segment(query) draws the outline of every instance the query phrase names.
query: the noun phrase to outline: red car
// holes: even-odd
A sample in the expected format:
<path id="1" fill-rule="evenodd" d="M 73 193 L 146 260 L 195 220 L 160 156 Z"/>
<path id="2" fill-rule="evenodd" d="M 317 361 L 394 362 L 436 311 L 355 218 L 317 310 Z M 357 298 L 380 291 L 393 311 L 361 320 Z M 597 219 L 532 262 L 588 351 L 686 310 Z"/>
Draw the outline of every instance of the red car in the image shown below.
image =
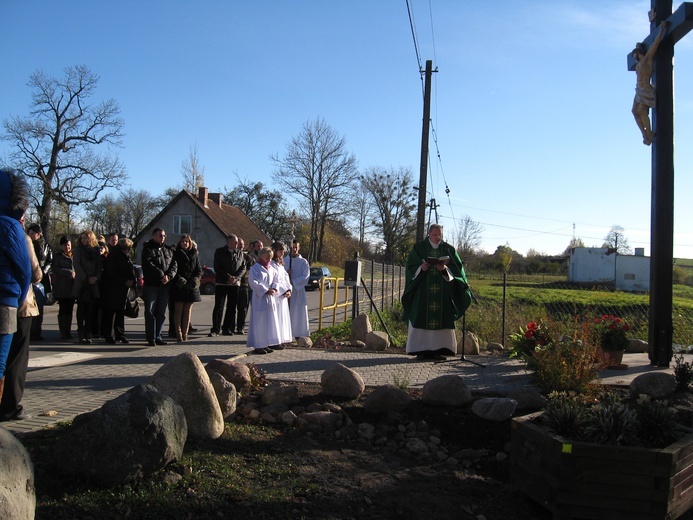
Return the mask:
<path id="1" fill-rule="evenodd" d="M 215 293 L 215 287 L 216 275 L 213 267 L 203 266 L 203 271 L 200 282 L 200 293 L 204 295 L 211 295 Z"/>

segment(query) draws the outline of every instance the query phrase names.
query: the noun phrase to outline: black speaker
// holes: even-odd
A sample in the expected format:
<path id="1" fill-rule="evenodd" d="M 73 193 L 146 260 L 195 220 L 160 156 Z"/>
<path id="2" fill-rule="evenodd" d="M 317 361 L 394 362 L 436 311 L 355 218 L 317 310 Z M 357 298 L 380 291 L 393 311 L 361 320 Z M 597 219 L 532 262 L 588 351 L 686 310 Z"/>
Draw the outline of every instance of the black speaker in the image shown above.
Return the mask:
<path id="1" fill-rule="evenodd" d="M 361 261 L 355 260 L 347 261 L 345 262 L 344 285 L 354 287 L 360 285 L 361 273 Z"/>

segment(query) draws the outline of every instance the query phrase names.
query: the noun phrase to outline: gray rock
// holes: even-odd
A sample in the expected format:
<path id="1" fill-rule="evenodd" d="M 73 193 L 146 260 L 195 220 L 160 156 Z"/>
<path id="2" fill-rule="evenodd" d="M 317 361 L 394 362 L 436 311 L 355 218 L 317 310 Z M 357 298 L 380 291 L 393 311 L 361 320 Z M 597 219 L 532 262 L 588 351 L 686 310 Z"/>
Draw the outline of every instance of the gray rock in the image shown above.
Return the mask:
<path id="1" fill-rule="evenodd" d="M 86 477 L 107 485 L 117 485 L 135 480 L 164 468 L 170 462 L 180 459 L 187 437 L 188 429 L 183 408 L 170 397 L 161 393 L 151 385 L 140 385 L 104 404 L 100 409 L 77 416 L 71 424 L 60 437 L 53 453 L 55 465 L 67 474 Z"/>
<path id="2" fill-rule="evenodd" d="M 516 389 L 509 392 L 504 396 L 514 400 L 517 402 L 517 409 L 522 410 L 538 410 L 544 407 L 547 402 L 546 398 L 536 386 L 527 386 L 525 387 Z"/>
<path id="3" fill-rule="evenodd" d="M 308 348 L 313 346 L 313 343 L 310 337 L 299 337 L 297 341 L 297 346 L 300 347 Z"/>
<path id="4" fill-rule="evenodd" d="M 412 438 L 407 441 L 405 448 L 410 452 L 416 455 L 421 455 L 425 454 L 429 452 L 429 448 L 428 444 L 424 441 L 418 438 Z"/>
<path id="5" fill-rule="evenodd" d="M 222 414 L 223 418 L 227 419 L 233 415 L 236 411 L 238 394 L 234 384 L 228 381 L 219 372 L 214 372 L 210 374 L 210 380 L 214 389 Z"/>
<path id="6" fill-rule="evenodd" d="M 358 433 L 359 437 L 370 441 L 374 439 L 375 435 L 375 426 L 369 423 L 360 423 L 358 426 Z"/>
<path id="7" fill-rule="evenodd" d="M 657 399 L 665 398 L 674 393 L 676 387 L 675 378 L 673 374 L 658 372 L 650 372 L 638 376 L 629 384 L 629 393 L 632 398 L 636 398 L 642 394 L 647 395 L 652 398 Z"/>
<path id="8" fill-rule="evenodd" d="M 269 405 L 279 403 L 289 406 L 297 404 L 301 401 L 300 400 L 297 387 L 280 383 L 272 383 L 265 388 L 262 397 L 262 403 L 265 405 Z"/>
<path id="9" fill-rule="evenodd" d="M 356 340 L 351 340 L 350 343 L 350 345 L 357 348 L 364 349 L 366 348 L 366 343 L 362 341 Z"/>
<path id="10" fill-rule="evenodd" d="M 507 398 L 483 398 L 474 402 L 472 406 L 472 410 L 474 414 L 484 419 L 496 422 L 501 422 L 510 418 L 511 418 L 517 406 L 517 401 Z"/>
<path id="11" fill-rule="evenodd" d="M 471 391 L 464 382 L 462 377 L 455 375 L 445 375 L 430 380 L 424 384 L 422 395 L 422 400 L 425 404 L 435 406 L 455 406 L 460 407 L 472 402 L 472 396 Z"/>
<path id="12" fill-rule="evenodd" d="M 649 345 L 647 341 L 640 339 L 635 338 L 631 338 L 628 345 L 625 350 L 626 353 L 646 353 L 649 349 Z"/>
<path id="13" fill-rule="evenodd" d="M 321 385 L 323 394 L 351 399 L 356 399 L 362 394 L 365 389 L 365 384 L 361 376 L 353 370 L 340 363 L 338 363 L 325 370 L 321 376 Z"/>
<path id="14" fill-rule="evenodd" d="M 291 426 L 296 422 L 297 418 L 296 414 L 292 411 L 288 411 L 281 414 L 280 419 L 282 423 Z"/>
<path id="15" fill-rule="evenodd" d="M 0 519 L 33 520 L 36 507 L 36 492 L 34 482 L 34 469 L 29 454 L 17 438 L 5 428 L 0 427 Z"/>
<path id="16" fill-rule="evenodd" d="M 210 376 L 214 373 L 218 373 L 235 386 L 236 390 L 242 392 L 251 386 L 251 382 L 250 371 L 247 365 L 224 359 L 214 359 L 206 365 L 205 369 Z"/>
<path id="17" fill-rule="evenodd" d="M 488 342 L 486 346 L 486 350 L 489 351 L 495 351 L 497 352 L 504 351 L 504 347 L 501 343 L 493 342 Z"/>
<path id="18" fill-rule="evenodd" d="M 164 394 L 170 396 L 183 408 L 188 425 L 188 434 L 191 438 L 206 439 L 215 439 L 221 436 L 224 430 L 224 420 L 219 403 L 209 377 L 198 357 L 194 353 L 187 352 L 174 357 L 161 367 L 153 376 L 151 384 Z"/>
<path id="19" fill-rule="evenodd" d="M 350 338 L 351 341 L 360 341 L 366 344 L 366 338 L 368 333 L 372 331 L 372 329 L 368 315 L 364 313 L 362 313 L 352 320 Z"/>
<path id="20" fill-rule="evenodd" d="M 306 428 L 312 431 L 319 432 L 327 432 L 336 430 L 344 425 L 344 418 L 343 414 L 329 412 L 323 411 L 318 412 L 307 412 L 299 416 L 297 423 L 300 428 Z"/>
<path id="21" fill-rule="evenodd" d="M 399 388 L 393 385 L 379 386 L 371 392 L 365 399 L 363 405 L 365 410 L 370 413 L 380 413 L 397 412 L 402 410 L 411 404 L 411 397 L 405 392 Z"/>
<path id="22" fill-rule="evenodd" d="M 469 331 L 465 331 L 463 338 L 461 338 L 457 345 L 457 352 L 470 355 L 478 355 L 480 351 L 479 345 L 479 341 L 476 335 Z"/>
<path id="23" fill-rule="evenodd" d="M 377 351 L 383 351 L 390 347 L 390 341 L 387 333 L 380 331 L 372 331 L 367 334 L 366 339 L 366 348 Z"/>

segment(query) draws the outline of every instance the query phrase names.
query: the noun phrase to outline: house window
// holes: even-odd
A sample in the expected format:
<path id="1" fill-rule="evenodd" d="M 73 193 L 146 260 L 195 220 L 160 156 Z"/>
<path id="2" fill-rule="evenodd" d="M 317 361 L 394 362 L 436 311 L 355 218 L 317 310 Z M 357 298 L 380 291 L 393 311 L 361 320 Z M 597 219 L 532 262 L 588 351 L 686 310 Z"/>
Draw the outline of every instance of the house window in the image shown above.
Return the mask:
<path id="1" fill-rule="evenodd" d="M 635 274 L 631 274 L 627 273 L 625 274 L 624 275 L 624 280 L 635 280 L 636 278 Z"/>
<path id="2" fill-rule="evenodd" d="M 178 235 L 191 234 L 192 230 L 192 215 L 173 215 L 173 234 Z"/>

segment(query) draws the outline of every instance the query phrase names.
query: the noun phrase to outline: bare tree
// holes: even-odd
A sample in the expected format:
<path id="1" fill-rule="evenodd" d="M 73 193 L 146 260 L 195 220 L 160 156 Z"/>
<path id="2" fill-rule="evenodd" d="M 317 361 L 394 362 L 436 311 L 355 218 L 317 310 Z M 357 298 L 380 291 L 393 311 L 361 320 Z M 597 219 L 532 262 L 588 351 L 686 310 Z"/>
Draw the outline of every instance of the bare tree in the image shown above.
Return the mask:
<path id="1" fill-rule="evenodd" d="M 603 246 L 604 247 L 615 249 L 618 254 L 631 254 L 632 250 L 629 245 L 624 233 L 624 228 L 618 225 L 614 225 L 607 234 Z"/>
<path id="2" fill-rule="evenodd" d="M 106 188 L 121 188 L 127 177 L 125 169 L 117 157 L 106 153 L 99 155 L 96 149 L 97 145 L 116 146 L 121 146 L 123 122 L 118 116 L 120 111 L 117 102 L 111 99 L 93 105 L 90 99 L 95 93 L 99 77 L 84 66 L 67 67 L 64 79 L 51 78 L 39 71 L 31 75 L 28 85 L 33 91 L 30 116 L 25 118 L 16 116 L 4 121 L 5 133 L 2 138 L 14 144 L 14 151 L 9 154 L 12 166 L 25 175 L 34 188 L 34 202 L 41 225 L 47 234 L 51 233 L 52 204 L 56 203 L 73 206 L 94 202 Z"/>
<path id="3" fill-rule="evenodd" d="M 346 212 L 346 203 L 349 189 L 357 175 L 357 162 L 355 156 L 347 152 L 345 139 L 337 134 L 326 122 L 319 118 L 314 121 L 305 123 L 300 134 L 292 138 L 283 157 L 274 154 L 269 157 L 275 164 L 274 179 L 293 197 L 300 203 L 304 203 L 311 219 L 310 244 L 308 258 L 310 263 L 321 259 L 326 224 Z"/>
<path id="4" fill-rule="evenodd" d="M 110 195 L 103 197 L 98 201 L 88 206 L 87 213 L 89 225 L 94 231 L 104 234 L 114 232 L 123 237 L 135 238 L 161 209 L 160 201 L 145 190 L 128 189 L 120 194 L 117 198 Z"/>
<path id="5" fill-rule="evenodd" d="M 350 224 L 349 228 L 357 237 L 359 249 L 363 251 L 367 249 L 366 236 L 372 228 L 371 222 L 369 216 L 373 210 L 373 204 L 371 195 L 361 182 L 352 192 L 348 204 L 348 215 L 347 224 Z"/>
<path id="6" fill-rule="evenodd" d="M 204 168 L 201 164 L 198 155 L 198 149 L 197 144 L 190 147 L 188 159 L 183 161 L 181 165 L 181 171 L 183 178 L 183 188 L 189 192 L 197 195 L 198 188 L 205 186 L 204 173 Z"/>
<path id="7" fill-rule="evenodd" d="M 481 224 L 473 220 L 470 215 L 466 215 L 459 220 L 460 227 L 459 225 L 456 241 L 457 249 L 462 259 L 467 260 L 473 257 L 477 248 L 480 246 L 484 229 Z"/>
<path id="8" fill-rule="evenodd" d="M 371 215 L 371 223 L 378 231 L 384 241 L 384 260 L 388 262 L 398 261 L 404 258 L 413 244 L 415 236 L 416 219 L 414 217 L 416 208 L 411 169 L 403 168 L 386 170 L 382 168 L 374 167 L 365 171 L 361 178 L 362 187 L 370 194 L 373 205 L 373 211 Z"/>

